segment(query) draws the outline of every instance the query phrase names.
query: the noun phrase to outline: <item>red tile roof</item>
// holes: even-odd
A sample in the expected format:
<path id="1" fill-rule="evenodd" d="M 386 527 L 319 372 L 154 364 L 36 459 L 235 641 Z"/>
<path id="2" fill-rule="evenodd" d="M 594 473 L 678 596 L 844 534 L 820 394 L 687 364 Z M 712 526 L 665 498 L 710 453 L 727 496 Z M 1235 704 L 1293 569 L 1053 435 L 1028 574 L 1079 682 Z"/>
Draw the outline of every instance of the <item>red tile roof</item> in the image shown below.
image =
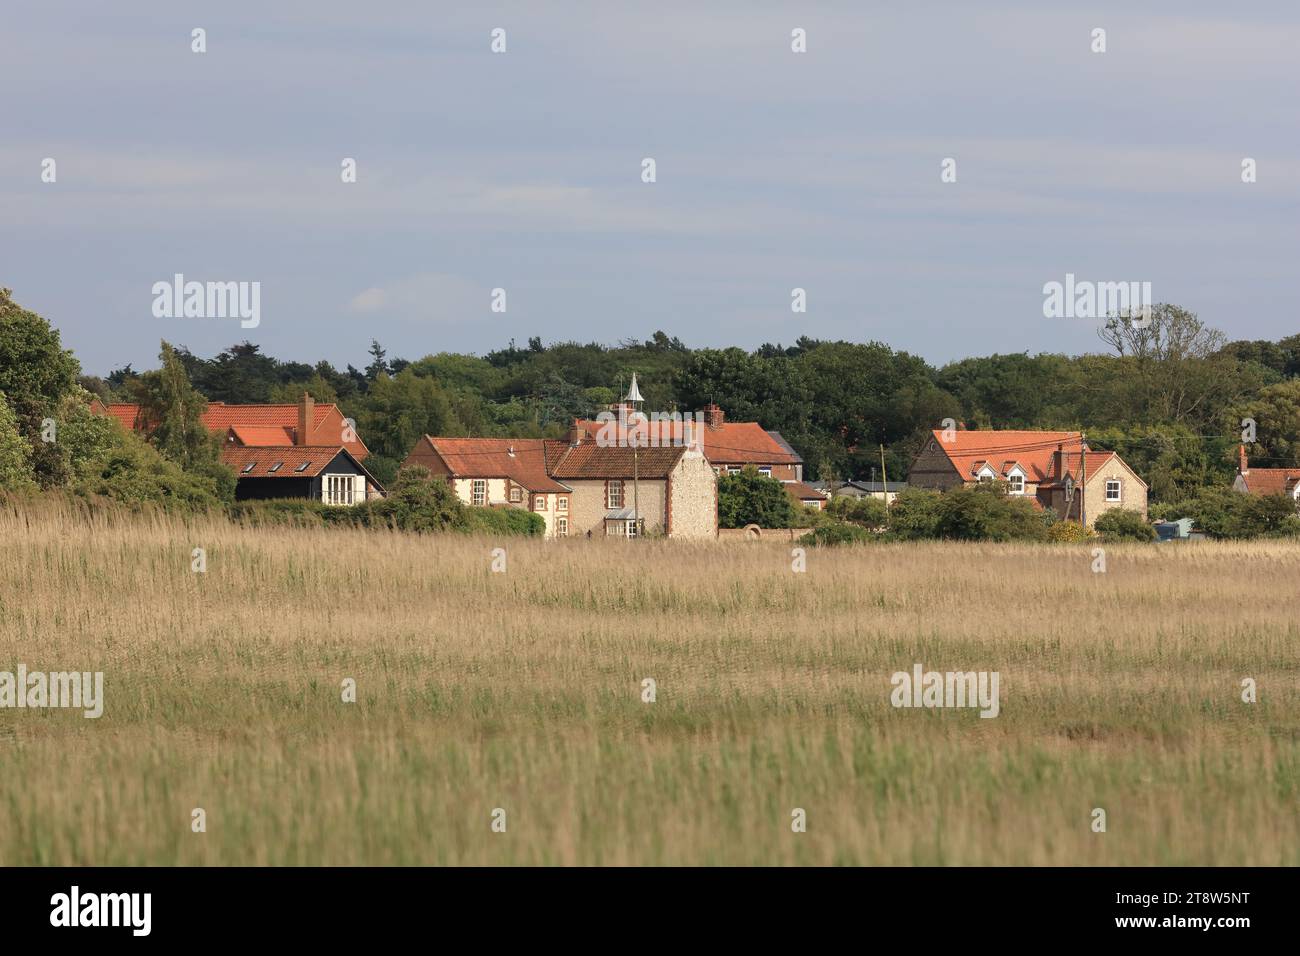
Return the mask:
<path id="1" fill-rule="evenodd" d="M 233 469 L 238 477 L 263 478 L 267 477 L 284 478 L 310 478 L 318 476 L 340 453 L 346 451 L 343 446 L 314 446 L 254 447 L 235 445 L 228 445 L 222 448 L 222 461 Z M 282 464 L 274 473 L 270 470 L 277 462 Z M 249 465 L 254 466 L 248 471 L 243 470 Z M 306 465 L 300 472 L 299 467 Z"/>
<path id="2" fill-rule="evenodd" d="M 815 488 L 803 482 L 786 482 L 782 485 L 788 493 L 800 501 L 817 500 L 822 502 L 829 500 L 827 495 Z"/>
<path id="3" fill-rule="evenodd" d="M 274 426 L 297 429 L 299 405 L 295 404 L 243 404 L 229 405 L 222 402 L 210 402 L 202 418 L 204 424 L 212 431 L 223 431 L 234 426 Z M 313 430 L 320 426 L 336 407 L 334 403 L 319 403 L 314 405 Z"/>
<path id="4" fill-rule="evenodd" d="M 1068 455 L 1073 450 L 1073 459 L 1077 464 L 1081 438 L 1080 432 L 1054 431 L 995 431 L 961 430 L 950 433 L 951 441 L 943 441 L 944 431 L 936 429 L 932 432 L 935 445 L 946 454 L 964 480 L 973 481 L 977 471 L 986 463 L 1003 478 L 1012 465 L 1019 464 L 1030 483 L 1042 483 L 1057 477 L 1053 472 L 1053 453 L 1063 444 Z M 1094 454 L 1112 454 L 1088 452 L 1088 465 L 1091 472 Z"/>
<path id="5" fill-rule="evenodd" d="M 141 431 L 146 427 L 141 414 L 141 406 L 133 403 L 109 403 L 106 407 L 107 414 L 116 419 L 127 429 L 133 431 Z"/>
<path id="6" fill-rule="evenodd" d="M 230 435 L 232 428 L 238 442 L 245 445 L 272 446 L 290 446 L 294 444 L 298 421 L 299 404 L 241 404 L 231 405 L 221 402 L 210 402 L 200 420 L 210 431 Z M 343 416 L 334 403 L 319 403 L 314 405 L 312 429 L 307 441 L 344 444 L 359 462 L 369 456 L 369 450 L 358 436 L 355 441 L 343 442 Z M 112 403 L 106 406 L 107 413 L 131 430 L 142 432 L 150 430 L 142 415 L 141 406 L 135 403 Z M 338 428 L 321 429 L 331 418 L 338 422 Z"/>
<path id="7" fill-rule="evenodd" d="M 538 439 L 454 438 L 433 437 L 425 435 L 424 439 L 442 459 L 453 476 L 464 478 L 508 478 L 533 492 L 563 492 L 569 490 L 548 475 L 548 445 L 566 447 L 565 443 Z M 558 455 L 558 449 L 551 454 Z"/>
<path id="8" fill-rule="evenodd" d="M 251 446 L 279 446 L 294 445 L 293 434 L 295 429 L 282 426 L 231 426 L 228 431 L 236 438 L 239 444 Z"/>
<path id="9" fill-rule="evenodd" d="M 631 479 L 635 476 L 645 479 L 665 479 L 686 450 L 684 446 L 666 447 L 633 448 L 616 446 L 602 446 L 589 439 L 569 449 L 552 467 L 553 476 L 560 479 Z"/>
<path id="10" fill-rule="evenodd" d="M 712 464 L 799 464 L 802 460 L 798 455 L 788 451 L 756 422 L 725 422 L 715 428 L 705 425 L 702 429 L 704 454 Z M 632 433 L 650 442 L 658 442 L 670 447 L 685 443 L 683 422 L 665 421 L 646 421 L 635 427 L 589 419 L 577 419 L 574 426 L 586 430 L 593 440 L 603 433 L 621 441 Z"/>
<path id="11" fill-rule="evenodd" d="M 1249 493 L 1260 495 L 1277 494 L 1293 494 L 1296 486 L 1300 481 L 1300 468 L 1248 468 L 1241 476 Z"/>

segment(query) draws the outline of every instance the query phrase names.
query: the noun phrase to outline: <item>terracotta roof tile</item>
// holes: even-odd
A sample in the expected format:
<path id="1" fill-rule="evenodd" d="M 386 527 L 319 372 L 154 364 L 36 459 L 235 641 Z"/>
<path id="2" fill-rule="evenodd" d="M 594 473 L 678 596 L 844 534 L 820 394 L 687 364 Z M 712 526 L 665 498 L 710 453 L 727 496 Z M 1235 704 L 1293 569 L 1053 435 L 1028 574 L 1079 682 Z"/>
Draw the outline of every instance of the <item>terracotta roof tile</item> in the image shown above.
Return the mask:
<path id="1" fill-rule="evenodd" d="M 802 462 L 801 457 L 786 448 L 756 422 L 725 422 L 716 428 L 705 425 L 702 429 L 704 454 L 712 464 L 797 464 Z M 685 428 L 683 422 L 665 421 L 646 421 L 635 428 L 619 426 L 616 422 L 605 423 L 599 420 L 577 419 L 574 426 L 586 430 L 594 441 L 604 427 L 607 435 L 621 439 L 630 434 L 642 435 L 649 443 L 658 442 L 671 447 L 683 445 Z"/>
<path id="2" fill-rule="evenodd" d="M 565 447 L 565 443 L 536 439 L 454 438 L 424 436 L 426 440 L 443 460 L 453 476 L 465 478 L 508 478 L 533 492 L 563 492 L 569 490 L 547 474 L 548 445 Z"/>
<path id="3" fill-rule="evenodd" d="M 987 463 L 996 471 L 1001 463 L 1012 461 L 1020 466 L 1031 483 L 1041 483 L 1060 476 L 1053 475 L 1052 463 L 1053 455 L 1059 445 L 1064 445 L 1068 454 L 1073 449 L 1075 461 L 1082 440 L 1079 432 L 1057 431 L 995 431 L 961 430 L 951 433 L 951 441 L 943 441 L 943 431 L 935 429 L 932 434 L 935 446 L 946 454 L 964 480 L 972 480 L 980 467 Z M 1090 469 L 1093 453 L 1089 452 Z"/>
<path id="4" fill-rule="evenodd" d="M 557 479 L 632 479 L 635 472 L 638 477 L 648 479 L 665 479 L 686 450 L 683 446 L 671 447 L 632 448 L 616 446 L 602 446 L 589 439 L 569 449 L 553 466 L 552 473 Z"/>
<path id="5" fill-rule="evenodd" d="M 345 449 L 341 446 L 312 446 L 258 447 L 227 445 L 222 450 L 222 461 L 234 470 L 237 477 L 315 478 Z M 277 462 L 281 466 L 274 471 L 270 470 Z M 251 464 L 251 470 L 245 470 Z"/>
<path id="6" fill-rule="evenodd" d="M 1249 493 L 1260 495 L 1275 494 L 1292 494 L 1297 483 L 1300 483 L 1300 468 L 1249 468 L 1241 474 Z"/>

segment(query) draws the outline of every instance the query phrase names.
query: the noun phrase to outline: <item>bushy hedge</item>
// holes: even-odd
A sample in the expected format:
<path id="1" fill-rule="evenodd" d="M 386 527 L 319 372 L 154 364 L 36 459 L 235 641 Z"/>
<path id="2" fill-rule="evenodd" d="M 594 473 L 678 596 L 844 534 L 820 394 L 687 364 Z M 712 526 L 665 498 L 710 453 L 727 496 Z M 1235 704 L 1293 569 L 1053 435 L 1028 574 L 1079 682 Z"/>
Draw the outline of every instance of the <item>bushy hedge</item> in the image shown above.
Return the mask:
<path id="1" fill-rule="evenodd" d="M 1205 488 L 1195 497 L 1162 507 L 1158 515 L 1163 519 L 1192 518 L 1196 529 L 1214 538 L 1239 540 L 1266 537 L 1272 538 L 1300 536 L 1300 522 L 1295 501 L 1285 494 L 1263 495 L 1244 494 L 1227 487 Z"/>
<path id="2" fill-rule="evenodd" d="M 1094 527 L 1103 540 L 1110 542 L 1119 541 L 1134 541 L 1147 542 L 1154 541 L 1157 536 L 1155 529 L 1143 519 L 1142 515 L 1135 511 L 1120 509 L 1111 509 L 1100 515 L 1094 523 Z"/>
<path id="3" fill-rule="evenodd" d="M 446 482 L 431 479 L 427 470 L 418 466 L 401 469 L 388 497 L 372 499 L 351 507 L 330 506 L 315 500 L 285 499 L 236 502 L 228 511 L 234 520 L 253 525 L 338 526 L 386 528 L 419 533 L 450 531 L 472 533 L 541 536 L 545 530 L 545 522 L 541 516 L 526 510 L 513 508 L 495 509 L 465 507 Z"/>
<path id="4" fill-rule="evenodd" d="M 815 546 L 837 546 L 872 541 L 877 535 L 857 525 L 835 520 L 820 523 L 809 532 L 798 539 L 800 544 Z"/>
<path id="5" fill-rule="evenodd" d="M 1061 543 L 1077 543 L 1094 539 L 1097 535 L 1090 529 L 1086 528 L 1078 522 L 1070 520 L 1062 520 L 1049 525 L 1047 532 L 1047 537 L 1049 541 Z"/>

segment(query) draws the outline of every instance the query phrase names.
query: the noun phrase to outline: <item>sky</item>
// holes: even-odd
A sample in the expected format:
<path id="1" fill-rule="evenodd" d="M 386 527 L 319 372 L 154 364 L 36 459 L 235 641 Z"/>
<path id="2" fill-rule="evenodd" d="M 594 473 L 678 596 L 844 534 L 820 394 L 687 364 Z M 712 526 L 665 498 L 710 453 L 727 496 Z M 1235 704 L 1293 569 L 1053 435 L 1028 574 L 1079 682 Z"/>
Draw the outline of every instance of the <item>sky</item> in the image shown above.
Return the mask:
<path id="1" fill-rule="evenodd" d="M 55 325 L 89 374 L 155 366 L 161 338 L 207 356 L 246 338 L 280 359 L 364 366 L 371 338 L 404 359 L 449 350 L 481 354 L 515 340 L 618 342 L 662 330 L 696 348 L 791 343 L 799 337 L 885 342 L 937 364 L 976 354 L 1103 351 L 1092 319 L 1043 317 L 1044 285 L 1057 280 L 1150 281 L 1154 301 L 1180 304 L 1235 340 L 1296 334 L 1300 238 L 1300 4 L 1171 2 L 573 3 L 136 2 L 119 4 L 44 2 L 7 7 L 0 57 L 0 284 Z M 156 317 L 153 286 L 179 273 L 191 281 L 260 283 L 259 325 L 242 329 L 238 317 Z M 792 312 L 792 289 L 805 289 L 807 312 Z M 1242 159 L 1256 160 L 1256 182 L 1242 182 Z M 194 28 L 206 30 L 206 53 L 192 52 Z M 356 182 L 342 182 L 343 159 L 356 160 Z M 794 29 L 806 31 L 806 53 L 791 51 Z M 956 182 L 942 182 L 942 161 L 955 159 Z M 495 28 L 505 30 L 505 53 L 491 51 Z M 655 159 L 655 182 L 643 182 L 643 159 Z M 44 159 L 55 159 L 55 182 L 42 181 Z M 491 310 L 496 288 L 505 289 L 505 313 Z M 1096 28 L 1105 29 L 1106 52 L 1093 52 Z"/>

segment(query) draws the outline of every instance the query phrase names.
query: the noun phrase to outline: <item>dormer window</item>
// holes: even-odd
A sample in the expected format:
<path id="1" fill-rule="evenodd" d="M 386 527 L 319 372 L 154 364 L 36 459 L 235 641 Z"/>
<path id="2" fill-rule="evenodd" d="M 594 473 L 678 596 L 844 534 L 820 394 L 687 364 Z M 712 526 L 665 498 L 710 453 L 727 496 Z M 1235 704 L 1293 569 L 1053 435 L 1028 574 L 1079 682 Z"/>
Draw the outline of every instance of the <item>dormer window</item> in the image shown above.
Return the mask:
<path id="1" fill-rule="evenodd" d="M 1008 477 L 1009 493 L 1015 495 L 1024 495 L 1025 483 L 1024 476 L 1018 473 L 1013 473 Z"/>

